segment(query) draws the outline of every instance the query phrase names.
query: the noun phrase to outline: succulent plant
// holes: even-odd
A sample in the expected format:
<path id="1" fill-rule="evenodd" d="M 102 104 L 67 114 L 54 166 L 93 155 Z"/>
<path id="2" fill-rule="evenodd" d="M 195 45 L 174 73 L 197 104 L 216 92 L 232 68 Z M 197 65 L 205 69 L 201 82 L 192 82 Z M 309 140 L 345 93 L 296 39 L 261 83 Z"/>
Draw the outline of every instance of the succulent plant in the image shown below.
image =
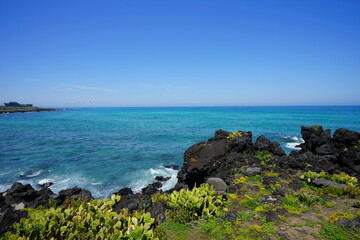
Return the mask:
<path id="1" fill-rule="evenodd" d="M 204 184 L 199 187 L 194 187 L 191 191 L 184 189 L 179 190 L 181 191 L 175 191 L 171 194 L 167 196 L 167 202 L 169 206 L 173 211 L 178 209 L 184 216 L 184 209 L 195 219 L 206 216 L 218 216 L 222 214 L 226 209 L 225 207 L 226 203 L 221 195 L 217 195 L 212 186 Z"/>
<path id="2" fill-rule="evenodd" d="M 7 233 L 3 239 L 15 239 L 19 240 L 36 239 L 126 239 L 156 239 L 153 235 L 152 226 L 154 220 L 149 213 L 140 214 L 135 212 L 132 216 L 125 211 L 119 214 L 112 211 L 114 205 L 120 200 L 120 196 L 113 195 L 110 199 L 95 200 L 73 207 L 70 206 L 66 208 L 62 207 L 45 209 L 36 213 L 27 219 L 22 219 L 19 224 L 15 224 L 16 234 Z"/>

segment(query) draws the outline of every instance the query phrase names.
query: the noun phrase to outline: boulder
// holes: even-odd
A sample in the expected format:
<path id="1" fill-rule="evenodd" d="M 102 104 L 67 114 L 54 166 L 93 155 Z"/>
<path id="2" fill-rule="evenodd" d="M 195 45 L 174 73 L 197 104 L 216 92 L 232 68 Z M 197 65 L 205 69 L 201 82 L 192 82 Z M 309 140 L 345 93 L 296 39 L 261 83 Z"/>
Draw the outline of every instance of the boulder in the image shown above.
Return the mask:
<path id="1" fill-rule="evenodd" d="M 156 222 L 158 223 L 162 223 L 166 221 L 166 213 L 167 205 L 164 203 L 153 203 L 150 210 L 149 211 L 152 217 L 155 218 Z"/>
<path id="2" fill-rule="evenodd" d="M 288 189 L 284 187 L 279 187 L 275 189 L 273 193 L 275 195 L 279 196 L 284 197 L 288 196 Z"/>
<path id="3" fill-rule="evenodd" d="M 114 210 L 112 211 L 118 212 L 125 208 L 131 211 L 133 211 L 139 209 L 139 201 L 136 196 L 137 195 L 129 195 L 125 196 L 122 196 L 119 202 L 114 206 Z"/>
<path id="4" fill-rule="evenodd" d="M 276 155 L 281 156 L 285 155 L 285 153 L 278 142 L 271 142 L 270 140 L 263 136 L 259 136 L 261 137 L 258 137 L 254 145 L 256 150 L 265 150 Z"/>
<path id="5" fill-rule="evenodd" d="M 328 130 L 324 130 L 322 126 L 313 126 L 309 127 L 305 126 L 302 126 L 301 129 L 302 138 L 304 139 L 304 143 L 300 144 L 301 151 L 304 152 L 309 151 L 313 153 L 317 153 L 315 149 L 329 142 L 331 135 L 330 137 L 331 130 L 327 129 Z"/>
<path id="6" fill-rule="evenodd" d="M 4 234 L 9 231 L 13 231 L 13 225 L 15 222 L 19 222 L 21 218 L 26 218 L 28 215 L 27 211 L 22 211 L 16 210 L 10 206 L 8 205 L 1 211 L 0 216 L 0 237 Z"/>
<path id="7" fill-rule="evenodd" d="M 85 199 L 89 200 L 94 199 L 90 191 L 80 188 L 79 189 L 76 185 L 75 187 L 69 189 L 61 190 L 58 195 L 59 196 L 56 196 L 55 200 L 57 200 L 61 203 L 62 203 L 66 200 L 65 199 L 73 198 L 72 197 Z"/>
<path id="8" fill-rule="evenodd" d="M 318 178 L 314 180 L 310 183 L 314 186 L 317 187 L 324 187 L 331 186 L 339 188 L 344 188 L 348 185 L 344 184 L 341 184 L 334 181 L 332 181 L 322 178 Z"/>
<path id="9" fill-rule="evenodd" d="M 161 186 L 163 185 L 159 182 L 155 182 L 155 183 L 150 184 L 144 188 L 143 188 L 141 192 L 143 193 L 141 194 L 147 195 L 151 195 L 157 192 L 159 192 L 159 188 L 163 187 Z"/>
<path id="10" fill-rule="evenodd" d="M 251 176 L 256 175 L 261 173 L 261 168 L 259 167 L 247 167 L 245 171 L 245 174 L 249 176 Z"/>
<path id="11" fill-rule="evenodd" d="M 123 196 L 132 195 L 134 194 L 131 188 L 128 188 L 126 187 L 121 189 L 117 192 L 113 194 L 115 194 Z"/>
<path id="12" fill-rule="evenodd" d="M 226 195 L 226 192 L 228 188 L 227 184 L 220 178 L 210 178 L 206 180 L 206 183 L 214 187 L 214 189 L 217 193 L 222 195 Z"/>
<path id="13" fill-rule="evenodd" d="M 252 132 L 246 131 L 237 131 L 239 132 L 241 136 L 237 136 L 231 139 L 229 139 L 229 147 L 231 151 L 233 151 L 241 153 L 245 151 L 248 151 L 253 149 L 252 136 Z"/>
<path id="14" fill-rule="evenodd" d="M 25 185 L 19 182 L 15 182 L 11 187 L 11 188 L 6 191 L 6 195 L 12 195 L 18 193 L 23 193 L 28 191 L 29 190 L 34 190 L 34 188 L 29 184 L 27 184 Z"/>
<path id="15" fill-rule="evenodd" d="M 166 177 L 162 176 L 156 176 L 155 179 L 157 181 L 167 181 L 172 177 L 170 176 Z"/>

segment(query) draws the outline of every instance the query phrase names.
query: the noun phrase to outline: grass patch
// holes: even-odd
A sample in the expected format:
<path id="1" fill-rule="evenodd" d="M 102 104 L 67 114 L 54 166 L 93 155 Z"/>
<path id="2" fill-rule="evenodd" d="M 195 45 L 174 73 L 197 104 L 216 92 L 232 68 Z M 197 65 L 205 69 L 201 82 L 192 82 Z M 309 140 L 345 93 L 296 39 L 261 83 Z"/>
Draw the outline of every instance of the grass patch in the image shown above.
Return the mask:
<path id="1" fill-rule="evenodd" d="M 322 228 L 320 232 L 320 236 L 323 238 L 330 240 L 345 240 L 354 239 L 350 231 L 343 227 L 341 227 L 331 223 L 323 223 L 322 226 Z"/>

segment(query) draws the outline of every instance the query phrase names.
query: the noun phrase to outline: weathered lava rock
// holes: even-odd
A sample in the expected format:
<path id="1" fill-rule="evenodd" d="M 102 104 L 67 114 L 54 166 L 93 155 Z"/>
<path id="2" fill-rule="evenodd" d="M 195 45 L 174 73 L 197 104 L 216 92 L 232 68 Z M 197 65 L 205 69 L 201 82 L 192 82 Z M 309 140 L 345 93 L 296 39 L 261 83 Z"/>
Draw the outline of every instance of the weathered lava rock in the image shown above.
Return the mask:
<path id="1" fill-rule="evenodd" d="M 73 197 L 85 199 L 89 200 L 94 199 L 90 191 L 80 188 L 79 189 L 76 185 L 75 187 L 68 189 L 60 191 L 58 195 L 55 199 L 61 203 L 63 203 L 65 200 L 66 199 Z"/>
<path id="2" fill-rule="evenodd" d="M 275 142 L 271 142 L 270 140 L 263 136 L 259 136 L 261 137 L 258 137 L 255 143 L 255 148 L 258 150 L 265 150 L 276 155 L 281 156 L 285 155 L 285 153 L 283 149 L 281 148 L 279 143 Z"/>

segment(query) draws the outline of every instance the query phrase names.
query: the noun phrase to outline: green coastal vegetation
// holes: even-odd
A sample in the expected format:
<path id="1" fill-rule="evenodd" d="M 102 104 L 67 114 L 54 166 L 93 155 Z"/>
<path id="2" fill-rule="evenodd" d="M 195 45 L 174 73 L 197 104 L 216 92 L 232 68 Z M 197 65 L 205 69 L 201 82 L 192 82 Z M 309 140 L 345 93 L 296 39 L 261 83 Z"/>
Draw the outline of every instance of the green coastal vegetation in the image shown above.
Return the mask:
<path id="1" fill-rule="evenodd" d="M 187 240 L 199 239 L 210 240 L 231 240 L 300 239 L 351 240 L 360 239 L 360 186 L 357 178 L 349 164 L 356 163 L 360 134 L 344 129 L 337 130 L 332 138 L 324 128 L 302 127 L 302 135 L 305 141 L 301 146 L 302 150 L 288 155 L 279 149 L 279 144 L 260 136 L 253 145 L 250 132 L 237 131 L 232 133 L 221 130 L 215 131 L 215 137 L 206 142 L 201 142 L 190 147 L 184 154 L 184 164 L 178 175 L 178 182 L 173 190 L 166 192 L 159 191 L 147 192 L 153 184 L 143 189 L 141 193 L 135 194 L 130 190 L 123 189 L 109 198 L 96 200 L 73 195 L 62 202 L 50 197 L 41 207 L 19 207 L 23 202 L 12 205 L 19 212 L 27 212 L 26 216 L 21 218 L 2 236 L 2 240 L 57 239 L 134 239 Z M 312 151 L 323 153 L 326 148 L 339 156 L 345 156 L 348 165 L 337 165 L 336 170 L 333 163 L 327 160 L 331 155 L 316 155 L 307 149 L 318 143 L 322 143 Z M 220 152 L 219 146 L 227 150 L 220 161 L 216 151 L 211 161 L 209 154 L 215 149 Z M 7 193 L 17 198 L 19 193 L 13 186 Z M 211 178 L 200 180 L 209 170 Z M 33 194 L 37 191 L 29 189 L 28 193 Z"/>
<path id="2" fill-rule="evenodd" d="M 265 171 L 249 177 L 241 173 L 236 174 L 233 184 L 237 191 L 226 196 L 218 195 L 211 186 L 204 184 L 191 190 L 181 189 L 170 194 L 156 193 L 151 198 L 152 204 L 166 204 L 166 220 L 161 222 L 152 217 L 148 211 L 150 207 L 145 205 L 139 210 L 132 212 L 125 209 L 115 213 L 113 207 L 122 197 L 114 195 L 109 199 L 94 200 L 90 201 L 76 198 L 65 201 L 62 206 L 57 206 L 56 201 L 51 203 L 49 208 L 23 209 L 29 213 L 29 218 L 22 220 L 14 225 L 15 233 L 8 232 L 2 239 L 136 239 L 282 239 L 276 232 L 281 231 L 293 239 L 297 239 L 302 236 L 301 231 L 311 233 L 312 239 L 360 239 L 360 228 L 349 229 L 336 224 L 339 219 L 352 220 L 360 215 L 360 189 L 357 184 L 357 179 L 344 173 L 338 174 L 329 174 L 325 172 L 299 172 L 288 179 L 280 177 L 280 173 L 273 171 Z M 347 185 L 343 188 L 329 187 L 314 187 L 308 184 L 316 178 L 325 178 Z M 263 198 L 274 192 L 279 187 L 283 187 L 285 195 L 278 201 L 264 201 Z M 286 187 L 294 181 L 300 180 L 302 186 L 297 192 Z M 231 222 L 227 217 L 229 213 L 235 213 Z"/>

